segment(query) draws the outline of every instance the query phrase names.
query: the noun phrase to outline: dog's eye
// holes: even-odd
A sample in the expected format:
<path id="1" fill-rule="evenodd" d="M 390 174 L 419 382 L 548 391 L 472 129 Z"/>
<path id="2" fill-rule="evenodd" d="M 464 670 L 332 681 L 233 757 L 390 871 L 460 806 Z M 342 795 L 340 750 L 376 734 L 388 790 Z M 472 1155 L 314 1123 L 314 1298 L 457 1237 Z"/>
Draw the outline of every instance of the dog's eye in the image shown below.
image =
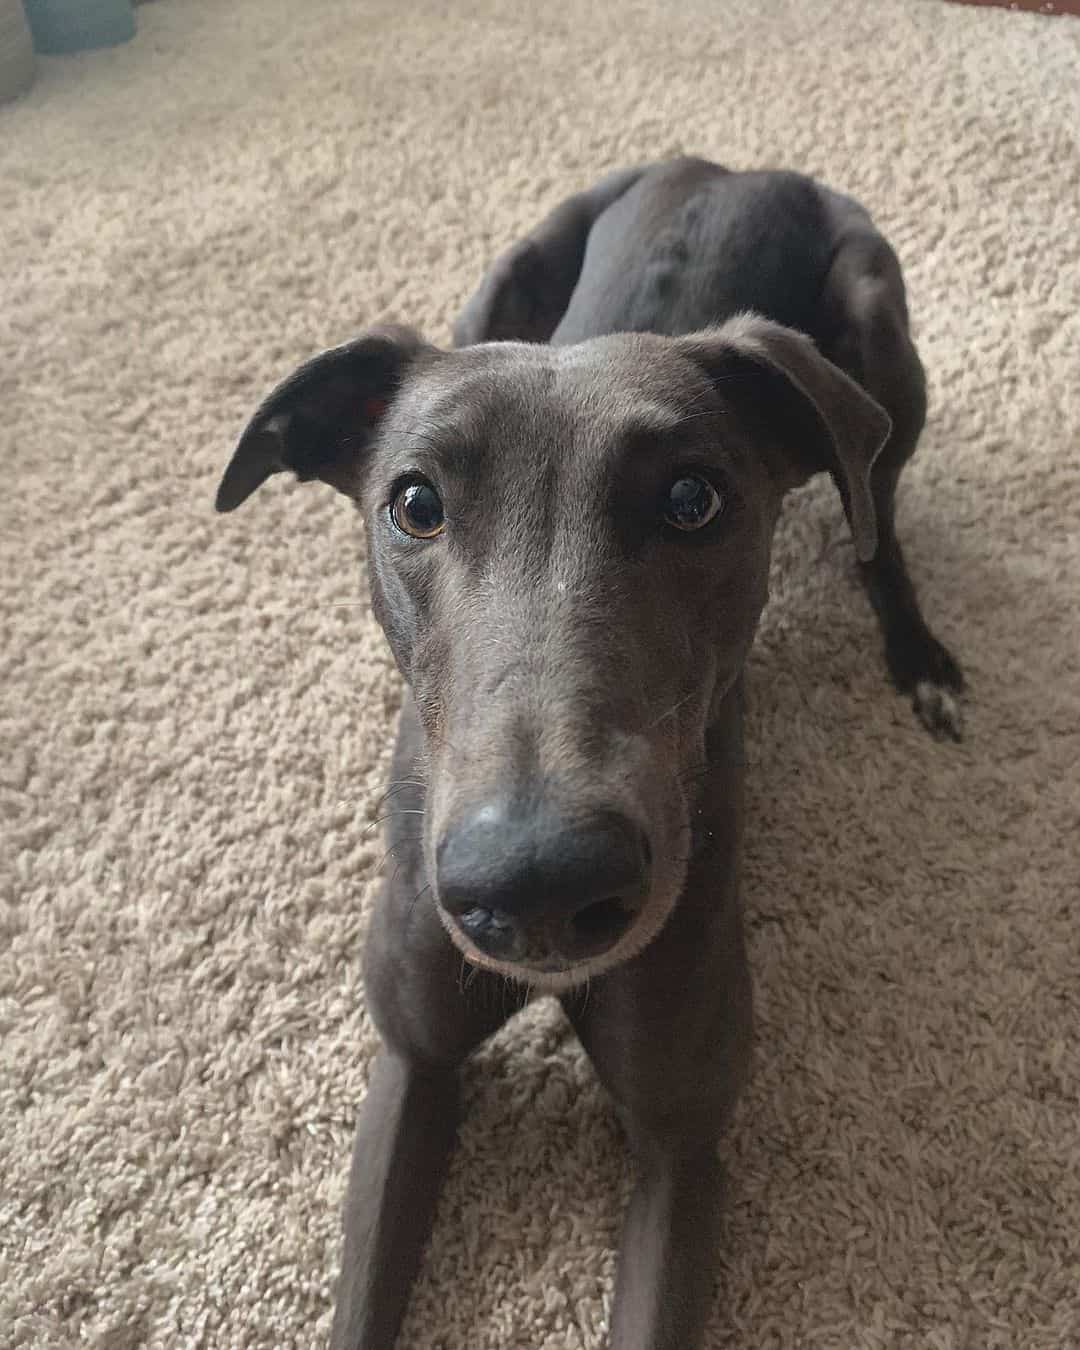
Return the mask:
<path id="1" fill-rule="evenodd" d="M 390 513 L 394 524 L 405 534 L 420 539 L 431 539 L 441 534 L 445 527 L 445 516 L 442 502 L 435 488 L 423 479 L 414 479 L 401 486 L 391 505 Z"/>
<path id="2" fill-rule="evenodd" d="M 715 519 L 723 508 L 723 500 L 717 489 L 706 479 L 696 475 L 686 475 L 678 478 L 670 487 L 663 505 L 663 513 L 665 521 L 676 528 L 685 531 L 699 530 Z"/>

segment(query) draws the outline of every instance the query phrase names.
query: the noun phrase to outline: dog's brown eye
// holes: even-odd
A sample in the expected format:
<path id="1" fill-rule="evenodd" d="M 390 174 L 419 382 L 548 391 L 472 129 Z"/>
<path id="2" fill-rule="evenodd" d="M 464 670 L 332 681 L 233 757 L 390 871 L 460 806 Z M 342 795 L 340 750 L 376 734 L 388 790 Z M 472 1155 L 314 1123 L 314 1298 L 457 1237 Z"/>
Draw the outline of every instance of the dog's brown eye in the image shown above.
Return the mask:
<path id="1" fill-rule="evenodd" d="M 403 533 L 419 539 L 431 539 L 441 534 L 445 527 L 445 516 L 442 502 L 435 488 L 425 480 L 412 480 L 403 486 L 397 493 L 391 506 L 391 516 L 394 523 Z"/>
<path id="2" fill-rule="evenodd" d="M 669 488 L 663 511 L 666 522 L 683 531 L 693 531 L 703 528 L 718 516 L 723 506 L 723 501 L 717 489 L 707 480 L 696 475 L 687 475 L 679 478 Z"/>

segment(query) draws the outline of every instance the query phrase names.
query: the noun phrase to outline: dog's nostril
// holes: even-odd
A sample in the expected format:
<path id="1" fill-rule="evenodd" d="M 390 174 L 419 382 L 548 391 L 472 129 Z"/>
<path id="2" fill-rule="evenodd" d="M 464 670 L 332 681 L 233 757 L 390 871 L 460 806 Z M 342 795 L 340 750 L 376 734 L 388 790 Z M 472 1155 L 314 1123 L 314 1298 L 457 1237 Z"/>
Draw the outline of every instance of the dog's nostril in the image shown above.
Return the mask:
<path id="1" fill-rule="evenodd" d="M 462 927 L 468 931 L 477 933 L 489 930 L 499 931 L 511 927 L 505 918 L 494 911 L 483 907 L 476 906 L 466 911 L 460 915 L 458 920 Z"/>
<path id="2" fill-rule="evenodd" d="M 633 913 L 616 897 L 595 902 L 578 911 L 571 920 L 571 927 L 576 941 L 584 947 L 601 949 L 611 945 L 625 931 L 633 917 Z"/>
<path id="3" fill-rule="evenodd" d="M 480 950 L 494 956 L 510 956 L 519 944 L 519 936 L 517 928 L 508 916 L 498 911 L 483 906 L 473 906 L 457 916 L 456 921 L 459 927 Z"/>

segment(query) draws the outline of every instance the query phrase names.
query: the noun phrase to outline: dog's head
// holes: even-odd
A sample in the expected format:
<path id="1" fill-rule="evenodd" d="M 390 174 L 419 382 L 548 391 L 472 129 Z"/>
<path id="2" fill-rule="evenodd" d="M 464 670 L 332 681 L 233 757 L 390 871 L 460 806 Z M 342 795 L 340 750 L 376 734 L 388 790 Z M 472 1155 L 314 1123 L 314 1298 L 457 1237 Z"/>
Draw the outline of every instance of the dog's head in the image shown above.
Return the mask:
<path id="1" fill-rule="evenodd" d="M 217 508 L 231 511 L 276 470 L 324 480 L 355 500 L 364 515 L 373 606 L 416 701 L 428 750 L 424 846 L 438 909 L 453 939 L 473 962 L 552 988 L 563 987 L 634 955 L 660 930 L 681 892 L 688 854 L 692 782 L 703 766 L 707 730 L 740 674 L 766 598 L 771 536 L 784 492 L 826 463 L 843 485 L 860 558 L 872 555 L 876 539 L 868 470 L 890 427 L 886 413 L 802 336 L 752 315 L 682 338 L 618 334 L 563 348 L 502 342 L 442 352 L 403 329 L 380 329 L 306 363 L 269 396 L 245 430 L 219 489 Z"/>

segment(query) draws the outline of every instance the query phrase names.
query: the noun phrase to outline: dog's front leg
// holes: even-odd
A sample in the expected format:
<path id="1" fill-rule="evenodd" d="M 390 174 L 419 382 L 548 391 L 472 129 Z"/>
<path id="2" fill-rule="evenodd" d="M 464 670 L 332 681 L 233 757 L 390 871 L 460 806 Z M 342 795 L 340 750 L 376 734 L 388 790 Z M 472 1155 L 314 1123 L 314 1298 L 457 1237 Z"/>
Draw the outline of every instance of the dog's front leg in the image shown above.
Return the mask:
<path id="1" fill-rule="evenodd" d="M 435 910 L 420 842 L 411 823 L 423 814 L 426 803 L 417 763 L 422 736 L 411 701 L 403 712 L 394 764 L 395 803 L 390 813 L 390 842 L 398 864 L 374 906 L 365 949 L 364 978 L 368 1011 L 382 1037 L 359 1118 L 345 1201 L 343 1257 L 331 1339 L 332 1350 L 392 1350 L 431 1227 L 459 1120 L 459 1068 L 472 1051 L 514 1011 L 501 978 L 476 969 L 468 975 Z"/>
<path id="2" fill-rule="evenodd" d="M 656 1135 L 627 1122 L 639 1172 L 624 1223 L 617 1276 L 611 1338 L 612 1350 L 685 1350 L 699 1346 L 712 1299 L 717 1227 L 721 1196 L 721 1173 L 715 1139 Z"/>
<path id="3" fill-rule="evenodd" d="M 615 1099 L 639 1170 L 624 1223 L 616 1281 L 610 1350 L 698 1350 L 710 1308 L 716 1264 L 716 1240 L 722 1195 L 722 1170 L 717 1154 L 717 1141 L 728 1121 L 747 1072 L 752 1019 L 750 982 L 732 876 L 726 898 L 707 891 L 686 900 L 654 943 L 638 958 L 595 981 L 588 995 L 565 995 L 563 1004 L 602 1080 Z"/>
<path id="4" fill-rule="evenodd" d="M 461 987 L 461 962 L 431 907 L 424 911 L 410 905 L 404 920 L 393 889 L 372 920 L 366 969 L 369 1006 L 385 1041 L 374 1062 L 357 1129 L 344 1207 L 344 1248 L 331 1342 L 332 1350 L 392 1350 L 430 1230 L 454 1143 L 460 1114 L 460 1065 L 476 1045 L 500 1026 L 510 1010 L 500 980 L 477 971 L 467 991 Z M 411 930 L 414 943 L 404 963 L 397 948 L 400 935 Z"/>
<path id="5" fill-rule="evenodd" d="M 344 1248 L 340 1284 L 331 1340 L 332 1350 L 386 1350 L 393 1345 L 432 1224 L 435 1208 L 454 1142 L 458 1118 L 459 1078 L 455 1068 L 423 1066 L 384 1047 L 376 1057 L 355 1140 L 344 1212 Z"/>

